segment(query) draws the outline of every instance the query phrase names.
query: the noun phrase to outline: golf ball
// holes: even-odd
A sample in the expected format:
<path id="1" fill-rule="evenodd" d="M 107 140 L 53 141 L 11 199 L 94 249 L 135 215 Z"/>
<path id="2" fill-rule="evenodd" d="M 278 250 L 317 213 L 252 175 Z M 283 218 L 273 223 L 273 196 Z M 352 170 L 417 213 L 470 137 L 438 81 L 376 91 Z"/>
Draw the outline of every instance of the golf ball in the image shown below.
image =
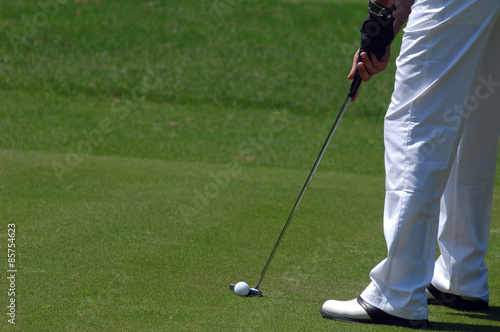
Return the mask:
<path id="1" fill-rule="evenodd" d="M 249 291 L 249 285 L 245 282 L 241 281 L 237 283 L 234 288 L 234 291 L 237 295 L 244 296 L 248 295 Z"/>

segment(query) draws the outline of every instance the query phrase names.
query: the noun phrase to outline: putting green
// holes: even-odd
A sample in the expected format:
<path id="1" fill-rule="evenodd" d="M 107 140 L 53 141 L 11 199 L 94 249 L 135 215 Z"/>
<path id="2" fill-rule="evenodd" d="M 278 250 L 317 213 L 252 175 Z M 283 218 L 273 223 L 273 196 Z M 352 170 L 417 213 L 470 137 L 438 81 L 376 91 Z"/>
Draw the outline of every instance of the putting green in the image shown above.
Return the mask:
<path id="1" fill-rule="evenodd" d="M 281 331 L 388 331 L 396 328 L 367 326 L 323 320 L 318 310 L 326 298 L 352 299 L 368 284 L 368 271 L 386 255 L 381 223 L 384 193 L 382 122 L 393 85 L 394 64 L 372 82 L 362 85 L 359 100 L 350 105 L 261 285 L 263 298 L 242 298 L 229 291 L 229 284 L 244 281 L 254 286 L 351 85 L 345 78 L 358 43 L 359 26 L 366 15 L 365 1 L 191 1 L 185 2 L 106 0 L 36 2 L 20 1 L 3 4 L 0 68 L 0 221 L 0 244 L 7 254 L 8 244 L 15 243 L 15 279 L 6 279 L 10 262 L 5 254 L 1 329 L 16 331 L 232 331 L 236 330 Z M 490 248 L 487 262 L 490 269 L 491 309 L 488 313 L 463 314 L 444 308 L 431 307 L 431 330 L 498 330 L 500 285 L 500 197 L 495 190 Z M 15 240 L 11 238 L 10 225 L 15 223 Z M 14 309 L 14 325 L 7 320 Z M 7 292 L 14 281 L 15 295 Z M 15 309 L 6 308 L 15 298 Z"/>

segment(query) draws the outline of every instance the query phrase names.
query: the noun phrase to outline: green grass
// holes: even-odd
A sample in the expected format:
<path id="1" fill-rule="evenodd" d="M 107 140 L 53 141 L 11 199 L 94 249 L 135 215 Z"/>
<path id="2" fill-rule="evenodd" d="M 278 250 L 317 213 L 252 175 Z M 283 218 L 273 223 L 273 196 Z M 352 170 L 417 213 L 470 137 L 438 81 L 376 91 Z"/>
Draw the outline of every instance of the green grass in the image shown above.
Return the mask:
<path id="1" fill-rule="evenodd" d="M 6 252 L 8 223 L 16 223 L 17 325 L 7 324 L 8 284 L 4 278 L 0 299 L 3 309 L 0 329 L 26 331 L 142 331 L 241 330 L 286 331 L 297 330 L 385 331 L 397 328 L 341 323 L 322 319 L 318 311 L 324 300 L 355 298 L 369 282 L 368 271 L 386 255 L 381 225 L 384 191 L 382 120 L 392 89 L 394 66 L 363 87 L 359 100 L 351 104 L 262 284 L 263 298 L 240 298 L 229 292 L 228 285 L 241 280 L 255 283 L 345 97 L 350 83 L 345 79 L 358 41 L 358 28 L 365 15 L 365 1 L 185 1 L 145 1 L 53 0 L 45 17 L 37 2 L 20 1 L 1 4 L 0 41 L 0 202 L 0 246 Z M 489 261 L 492 310 L 485 314 L 460 314 L 450 309 L 430 307 L 431 331 L 498 330 L 500 318 L 500 195 L 495 191 Z M 2 265 L 7 271 L 7 258 Z"/>

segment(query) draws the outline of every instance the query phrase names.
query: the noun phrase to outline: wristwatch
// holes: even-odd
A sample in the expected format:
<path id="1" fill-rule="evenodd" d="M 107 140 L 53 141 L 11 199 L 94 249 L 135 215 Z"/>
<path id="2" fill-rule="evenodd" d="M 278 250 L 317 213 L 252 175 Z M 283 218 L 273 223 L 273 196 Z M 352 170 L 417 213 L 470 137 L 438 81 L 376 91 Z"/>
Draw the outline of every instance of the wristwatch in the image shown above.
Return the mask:
<path id="1" fill-rule="evenodd" d="M 395 5 L 389 8 L 386 8 L 376 3 L 372 0 L 370 0 L 369 3 L 368 7 L 368 11 L 372 14 L 381 17 L 381 16 L 385 16 L 389 19 L 392 15 L 392 14 L 396 7 Z"/>

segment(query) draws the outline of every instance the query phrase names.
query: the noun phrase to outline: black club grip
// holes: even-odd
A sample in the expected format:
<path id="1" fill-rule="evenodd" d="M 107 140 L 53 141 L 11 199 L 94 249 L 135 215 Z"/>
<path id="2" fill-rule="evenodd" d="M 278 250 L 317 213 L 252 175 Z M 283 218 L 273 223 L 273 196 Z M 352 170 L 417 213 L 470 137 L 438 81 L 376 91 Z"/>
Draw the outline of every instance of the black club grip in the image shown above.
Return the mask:
<path id="1" fill-rule="evenodd" d="M 348 93 L 348 97 L 353 98 L 356 94 L 356 93 L 360 86 L 362 82 L 362 80 L 359 73 L 359 70 L 357 70 L 354 78 Z M 361 52 L 365 52 L 365 51 L 360 49 L 359 53 L 358 54 L 358 63 L 361 62 L 362 62 L 361 55 L 360 57 Z"/>

